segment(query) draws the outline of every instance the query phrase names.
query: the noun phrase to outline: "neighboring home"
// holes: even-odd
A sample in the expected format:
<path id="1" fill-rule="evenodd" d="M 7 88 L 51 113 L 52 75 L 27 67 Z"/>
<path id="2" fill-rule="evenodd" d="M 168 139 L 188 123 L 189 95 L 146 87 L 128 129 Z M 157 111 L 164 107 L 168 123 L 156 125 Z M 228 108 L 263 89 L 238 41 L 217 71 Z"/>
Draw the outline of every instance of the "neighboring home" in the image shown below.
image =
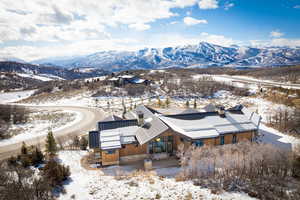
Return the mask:
<path id="1" fill-rule="evenodd" d="M 147 85 L 151 83 L 150 82 L 149 80 L 142 79 L 136 76 L 130 75 L 119 75 L 121 76 L 113 77 L 107 80 L 110 82 L 115 86 L 124 86 L 128 84 L 143 84 Z"/>
<path id="2" fill-rule="evenodd" d="M 156 159 L 167 158 L 168 156 L 175 155 L 181 144 L 185 149 L 193 145 L 200 147 L 204 145 L 220 145 L 236 143 L 242 140 L 252 141 L 256 139 L 261 118 L 259 115 L 246 109 L 241 106 L 226 110 L 219 108 L 218 111 L 210 112 L 199 112 L 170 115 L 164 115 L 151 108 L 141 105 L 134 110 L 125 114 L 126 119 L 122 120 L 114 118 L 110 121 L 100 121 L 97 127 L 97 131 L 91 131 L 89 134 L 89 148 L 92 149 L 99 161 L 103 165 L 114 165 L 124 161 L 139 160 L 146 158 Z"/>

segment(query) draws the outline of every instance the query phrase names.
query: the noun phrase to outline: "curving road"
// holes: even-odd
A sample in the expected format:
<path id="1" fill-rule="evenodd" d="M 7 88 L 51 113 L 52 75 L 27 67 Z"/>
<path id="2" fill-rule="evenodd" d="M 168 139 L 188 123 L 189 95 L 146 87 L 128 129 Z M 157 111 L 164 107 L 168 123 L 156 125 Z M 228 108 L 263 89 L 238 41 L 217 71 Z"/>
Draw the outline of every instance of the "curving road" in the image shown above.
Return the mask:
<path id="1" fill-rule="evenodd" d="M 38 110 L 44 110 L 51 111 L 58 110 L 71 111 L 80 112 L 82 116 L 80 120 L 75 124 L 71 126 L 66 127 L 53 132 L 56 139 L 64 141 L 76 135 L 81 135 L 85 134 L 89 131 L 95 129 L 97 122 L 104 118 L 104 112 L 98 109 L 94 108 L 83 107 L 67 106 L 28 106 L 28 108 Z M 21 146 L 23 142 L 19 142 L 3 146 L 0 146 L 0 160 L 2 160 L 11 157 L 9 156 L 17 155 L 20 151 Z M 28 145 L 39 145 L 43 149 L 45 144 L 46 135 L 42 135 L 44 136 L 40 136 L 25 140 L 24 142 Z"/>
<path id="2" fill-rule="evenodd" d="M 235 76 L 223 75 L 212 75 L 212 77 L 219 77 L 229 79 L 229 80 L 244 83 L 255 84 L 268 87 L 279 87 L 291 89 L 300 89 L 300 84 L 285 83 L 277 82 L 269 80 L 263 80 L 251 78 Z"/>

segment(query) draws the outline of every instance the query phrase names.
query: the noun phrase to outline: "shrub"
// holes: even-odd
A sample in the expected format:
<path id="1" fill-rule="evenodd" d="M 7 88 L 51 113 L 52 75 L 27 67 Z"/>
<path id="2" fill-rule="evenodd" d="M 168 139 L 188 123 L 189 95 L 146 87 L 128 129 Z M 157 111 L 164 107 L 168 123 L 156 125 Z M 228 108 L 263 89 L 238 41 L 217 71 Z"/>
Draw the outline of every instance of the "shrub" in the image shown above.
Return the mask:
<path id="1" fill-rule="evenodd" d="M 43 175 L 49 182 L 51 186 L 63 185 L 62 184 L 62 182 L 66 180 L 70 176 L 70 172 L 69 167 L 61 164 L 57 162 L 53 159 L 50 159 L 45 166 L 43 171 Z"/>
<path id="2" fill-rule="evenodd" d="M 182 166 L 182 173 L 175 179 L 180 180 L 193 179 L 195 184 L 210 188 L 219 191 L 223 189 L 227 191 L 242 191 L 262 199 L 299 199 L 300 193 L 298 183 L 291 184 L 293 178 L 292 175 L 296 175 L 299 164 L 299 157 L 295 158 L 291 152 L 279 149 L 269 144 L 259 144 L 247 142 L 241 142 L 234 145 L 226 145 L 214 147 L 209 146 L 205 146 L 198 148 L 193 147 L 183 153 L 178 153 Z M 286 193 L 287 189 L 291 192 Z"/>
<path id="3" fill-rule="evenodd" d="M 88 141 L 85 137 L 81 137 L 80 142 L 80 149 L 82 150 L 86 150 L 88 145 Z"/>

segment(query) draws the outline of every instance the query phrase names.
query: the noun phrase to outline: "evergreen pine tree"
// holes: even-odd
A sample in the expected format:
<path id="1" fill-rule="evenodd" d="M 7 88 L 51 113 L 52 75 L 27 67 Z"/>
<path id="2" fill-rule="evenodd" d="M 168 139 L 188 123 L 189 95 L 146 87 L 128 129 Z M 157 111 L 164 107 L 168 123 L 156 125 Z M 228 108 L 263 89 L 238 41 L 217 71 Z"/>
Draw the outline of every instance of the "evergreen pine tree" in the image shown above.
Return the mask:
<path id="1" fill-rule="evenodd" d="M 85 137 L 81 137 L 80 142 L 80 149 L 82 150 L 86 150 L 88 145 L 88 141 Z"/>
<path id="2" fill-rule="evenodd" d="M 33 164 L 38 164 L 43 162 L 44 158 L 44 156 L 40 149 L 37 147 L 36 146 L 34 152 L 33 150 L 32 160 Z"/>
<path id="3" fill-rule="evenodd" d="M 52 131 L 49 131 L 46 139 L 46 151 L 49 155 L 54 156 L 56 154 L 57 150 L 57 145 L 54 137 Z"/>
<path id="4" fill-rule="evenodd" d="M 159 96 L 158 95 L 157 100 L 158 107 L 161 107 L 162 105 L 161 101 Z"/>
<path id="5" fill-rule="evenodd" d="M 186 108 L 189 108 L 189 100 L 187 100 L 186 103 Z"/>
<path id="6" fill-rule="evenodd" d="M 170 104 L 170 100 L 168 96 L 166 99 L 166 102 L 165 103 L 167 108 L 168 108 Z"/>
<path id="7" fill-rule="evenodd" d="M 27 155 L 28 151 L 28 149 L 24 141 L 22 144 L 21 151 L 22 156 L 23 155 Z"/>
<path id="8" fill-rule="evenodd" d="M 125 115 L 127 112 L 127 110 L 125 104 L 123 106 L 123 111 L 122 115 L 123 119 L 125 119 Z"/>
<path id="9" fill-rule="evenodd" d="M 80 141 L 78 136 L 75 136 L 73 140 L 73 145 L 76 149 L 77 148 L 80 146 Z"/>

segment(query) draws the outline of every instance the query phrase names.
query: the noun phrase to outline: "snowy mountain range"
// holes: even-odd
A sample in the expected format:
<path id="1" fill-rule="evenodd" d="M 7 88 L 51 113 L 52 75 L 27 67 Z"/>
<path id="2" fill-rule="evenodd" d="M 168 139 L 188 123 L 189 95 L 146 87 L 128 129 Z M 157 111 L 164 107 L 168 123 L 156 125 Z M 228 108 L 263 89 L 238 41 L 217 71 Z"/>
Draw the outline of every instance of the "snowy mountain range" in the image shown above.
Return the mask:
<path id="1" fill-rule="evenodd" d="M 3 61 L 5 62 L 0 61 L 0 72 L 6 73 L 15 74 L 21 77 L 40 80 L 42 81 L 59 80 L 65 79 L 68 80 L 87 78 L 102 76 L 107 74 L 107 72 L 101 69 L 95 68 L 77 68 L 67 69 L 59 67 L 51 66 L 36 65 L 25 63 L 14 62 L 8 61 Z"/>
<path id="2" fill-rule="evenodd" d="M 44 64 L 45 63 L 69 68 L 80 67 L 94 67 L 111 71 L 116 71 L 132 69 L 151 69 L 177 67 L 216 67 L 220 66 L 229 67 L 278 66 L 287 65 L 300 64 L 300 48 L 278 47 L 266 47 L 262 48 L 242 47 L 234 45 L 230 47 L 225 47 L 204 42 L 202 42 L 196 45 L 190 45 L 174 47 L 160 48 L 147 48 L 136 51 L 104 51 L 85 56 L 74 57 L 70 59 L 52 59 L 35 61 L 34 63 Z"/>

